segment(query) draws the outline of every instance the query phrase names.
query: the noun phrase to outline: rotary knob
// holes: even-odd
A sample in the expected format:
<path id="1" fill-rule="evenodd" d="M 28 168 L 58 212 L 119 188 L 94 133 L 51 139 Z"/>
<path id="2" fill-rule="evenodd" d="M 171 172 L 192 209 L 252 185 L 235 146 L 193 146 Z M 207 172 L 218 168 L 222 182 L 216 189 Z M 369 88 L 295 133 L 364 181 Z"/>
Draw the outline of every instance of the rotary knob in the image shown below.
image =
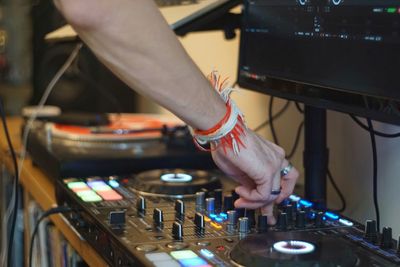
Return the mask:
<path id="1" fill-rule="evenodd" d="M 301 228 L 299 229 L 305 228 L 306 218 L 306 212 L 304 211 L 298 211 L 296 214 L 296 228 Z"/>
<path id="2" fill-rule="evenodd" d="M 277 228 L 281 230 L 287 230 L 288 221 L 288 217 L 286 213 L 283 212 L 279 214 L 277 224 Z"/>
<path id="3" fill-rule="evenodd" d="M 230 210 L 234 210 L 233 199 L 232 195 L 226 195 L 225 197 L 224 195 L 224 199 L 223 208 L 224 212 L 226 212 Z"/>
<path id="4" fill-rule="evenodd" d="M 287 215 L 288 219 L 288 222 L 291 223 L 293 221 L 293 217 L 294 209 L 293 205 L 289 204 L 284 207 L 284 211 Z"/>
<path id="5" fill-rule="evenodd" d="M 199 228 L 205 228 L 205 224 L 204 215 L 198 212 L 195 214 L 194 221 L 195 225 Z"/>
<path id="6" fill-rule="evenodd" d="M 366 240 L 372 243 L 377 243 L 378 239 L 377 225 L 375 220 L 368 220 L 366 221 L 365 232 L 365 237 L 364 235 L 365 240 Z"/>
<path id="7" fill-rule="evenodd" d="M 322 212 L 318 212 L 315 216 L 315 226 L 318 227 L 323 227 L 324 225 L 324 213 Z"/>
<path id="8" fill-rule="evenodd" d="M 222 202 L 222 189 L 217 189 L 215 190 L 214 191 L 215 206 L 215 210 L 219 212 L 220 210 L 221 212 Z"/>
<path id="9" fill-rule="evenodd" d="M 258 230 L 259 233 L 263 233 L 268 231 L 268 217 L 265 215 L 259 215 L 258 218 L 258 222 L 257 226 Z"/>
<path id="10" fill-rule="evenodd" d="M 249 219 L 246 217 L 242 217 L 238 219 L 239 223 L 239 232 L 243 234 L 244 233 L 248 233 L 249 231 Z"/>
<path id="11" fill-rule="evenodd" d="M 215 199 L 213 198 L 206 198 L 206 210 L 207 214 L 214 214 L 215 212 Z"/>
<path id="12" fill-rule="evenodd" d="M 205 204 L 205 192 L 201 191 L 196 193 L 196 207 L 198 207 L 202 209 L 204 208 Z"/>
<path id="13" fill-rule="evenodd" d="M 181 200 L 176 200 L 175 203 L 175 210 L 178 216 L 179 215 L 183 215 L 185 212 L 185 206 L 183 201 Z"/>
<path id="14" fill-rule="evenodd" d="M 229 210 L 228 212 L 227 210 L 228 221 L 227 219 L 228 223 L 228 224 L 232 225 L 236 225 L 237 221 L 237 214 L 235 210 Z"/>
<path id="15" fill-rule="evenodd" d="M 382 230 L 381 245 L 379 246 L 383 249 L 391 249 L 393 247 L 392 232 L 392 228 L 388 227 L 384 227 Z"/>

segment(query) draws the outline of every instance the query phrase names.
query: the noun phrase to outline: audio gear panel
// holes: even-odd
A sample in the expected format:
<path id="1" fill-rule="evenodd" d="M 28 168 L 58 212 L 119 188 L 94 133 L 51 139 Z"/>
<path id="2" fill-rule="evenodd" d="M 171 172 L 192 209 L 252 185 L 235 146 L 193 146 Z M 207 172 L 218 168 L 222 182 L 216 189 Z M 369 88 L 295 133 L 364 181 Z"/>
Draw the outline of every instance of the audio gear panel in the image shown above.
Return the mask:
<path id="1" fill-rule="evenodd" d="M 330 211 L 314 209 L 314 204 L 293 194 L 276 209 L 277 225 L 267 226 L 267 217 L 253 210 L 235 209 L 233 203 L 238 197 L 231 189 L 235 187 L 228 179 L 218 173 L 200 170 L 164 169 L 147 171 L 131 176 L 117 176 L 78 178 L 67 178 L 56 181 L 56 192 L 59 205 L 69 205 L 74 211 L 66 217 L 83 238 L 87 240 L 111 266 L 155 266 L 159 267 L 230 266 L 358 266 L 391 267 L 400 265 L 400 252 L 392 238 L 392 229 L 386 226 L 380 234 L 377 230 L 375 221 L 371 220 L 364 226 L 350 219 Z"/>

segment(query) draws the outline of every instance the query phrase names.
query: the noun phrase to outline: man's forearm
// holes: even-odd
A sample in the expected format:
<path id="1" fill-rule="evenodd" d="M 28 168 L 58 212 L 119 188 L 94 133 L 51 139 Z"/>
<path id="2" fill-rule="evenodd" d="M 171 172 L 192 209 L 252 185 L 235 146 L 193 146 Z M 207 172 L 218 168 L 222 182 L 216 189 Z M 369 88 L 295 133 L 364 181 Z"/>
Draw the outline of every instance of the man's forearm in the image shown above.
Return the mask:
<path id="1" fill-rule="evenodd" d="M 57 5 L 83 40 L 104 64 L 110 68 L 117 76 L 138 92 L 151 98 L 174 113 L 179 117 L 196 128 L 207 129 L 213 126 L 225 115 L 225 105 L 221 99 L 187 54 L 159 12 L 152 0 L 120 0 L 116 1 L 102 0 L 56 0 Z"/>

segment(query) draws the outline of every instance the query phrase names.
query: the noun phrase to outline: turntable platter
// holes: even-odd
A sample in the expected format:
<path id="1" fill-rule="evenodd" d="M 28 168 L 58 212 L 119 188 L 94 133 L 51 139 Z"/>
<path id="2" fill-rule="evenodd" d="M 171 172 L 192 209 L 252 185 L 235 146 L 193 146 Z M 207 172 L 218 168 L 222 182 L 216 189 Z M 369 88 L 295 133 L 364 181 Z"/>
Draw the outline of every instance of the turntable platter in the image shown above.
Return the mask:
<path id="1" fill-rule="evenodd" d="M 312 233 L 300 232 L 270 232 L 262 235 L 250 236 L 245 238 L 239 242 L 231 252 L 231 259 L 240 266 L 257 267 L 277 266 L 282 267 L 351 267 L 357 266 L 358 258 L 353 251 L 351 246 L 342 239 L 325 236 L 317 236 Z"/>
<path id="2" fill-rule="evenodd" d="M 211 190 L 221 188 L 220 177 L 212 172 L 197 170 L 167 169 L 163 170 L 154 170 L 142 172 L 135 177 L 130 184 L 133 190 L 137 191 L 143 194 L 159 195 L 178 196 L 194 195 L 195 193 L 204 189 Z"/>

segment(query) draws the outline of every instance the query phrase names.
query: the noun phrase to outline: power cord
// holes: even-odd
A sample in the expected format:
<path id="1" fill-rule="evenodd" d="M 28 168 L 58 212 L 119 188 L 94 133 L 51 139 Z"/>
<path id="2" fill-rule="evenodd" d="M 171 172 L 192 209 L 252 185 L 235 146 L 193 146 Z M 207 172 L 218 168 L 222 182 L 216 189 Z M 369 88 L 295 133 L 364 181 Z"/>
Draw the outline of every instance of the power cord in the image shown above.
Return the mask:
<path id="1" fill-rule="evenodd" d="M 11 227 L 8 242 L 8 247 L 7 266 L 11 266 L 12 251 L 15 229 L 19 197 L 19 192 L 18 188 L 19 182 L 19 176 L 17 159 L 15 151 L 12 144 L 9 132 L 7 125 L 5 112 L 2 101 L 0 99 L 0 108 L 1 118 L 7 142 L 12 158 L 14 168 L 15 176 L 14 186 L 13 193 L 15 197 L 14 198 L 13 210 L 11 214 Z M 5 238 L 7 237 L 2 237 Z"/>
<path id="2" fill-rule="evenodd" d="M 40 223 L 46 218 L 49 216 L 60 213 L 66 213 L 71 211 L 73 210 L 69 207 L 61 206 L 62 207 L 58 207 L 52 208 L 44 212 L 37 221 L 34 227 L 30 241 L 29 252 L 29 267 L 32 267 L 33 250 L 35 237 L 38 231 Z"/>
<path id="3" fill-rule="evenodd" d="M 343 194 L 337 185 L 329 169 L 327 171 L 328 178 L 337 194 L 339 197 L 342 203 L 342 207 L 339 209 L 334 211 L 339 212 L 343 212 L 347 207 L 346 201 Z"/>
<path id="4" fill-rule="evenodd" d="M 302 121 L 299 125 L 297 131 L 295 139 L 295 141 L 292 148 L 290 152 L 287 156 L 288 159 L 290 160 L 295 154 L 297 150 L 298 146 L 300 142 L 300 139 L 302 131 L 304 128 L 304 121 Z"/>
<path id="5" fill-rule="evenodd" d="M 377 149 L 376 142 L 375 133 L 371 119 L 368 118 L 367 121 L 371 140 L 373 160 L 373 198 L 375 211 L 376 215 L 377 227 L 378 231 L 380 231 L 380 215 L 378 197 L 378 168 Z"/>
<path id="6" fill-rule="evenodd" d="M 288 100 L 285 104 L 277 113 L 272 116 L 272 120 L 275 120 L 282 116 L 288 109 L 290 105 L 290 101 Z M 264 122 L 255 128 L 254 127 L 254 132 L 258 132 L 259 131 L 263 128 L 269 125 L 270 123 L 270 119 L 268 119 L 268 120 Z"/>

